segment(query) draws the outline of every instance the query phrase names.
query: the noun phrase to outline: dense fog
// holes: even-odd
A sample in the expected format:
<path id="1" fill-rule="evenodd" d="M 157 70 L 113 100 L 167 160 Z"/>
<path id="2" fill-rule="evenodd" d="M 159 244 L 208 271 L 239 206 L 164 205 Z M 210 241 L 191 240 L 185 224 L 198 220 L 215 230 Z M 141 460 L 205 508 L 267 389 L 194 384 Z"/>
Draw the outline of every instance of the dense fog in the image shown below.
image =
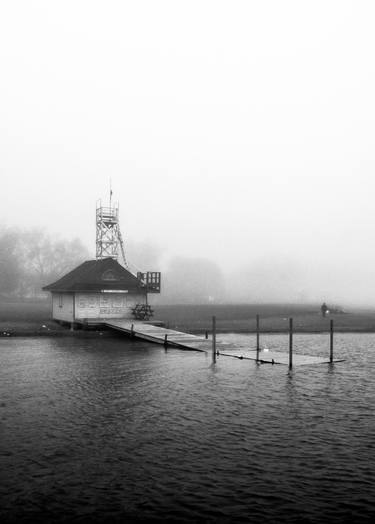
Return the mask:
<path id="1" fill-rule="evenodd" d="M 267 0 L 260 2 L 193 1 L 102 2 L 81 0 L 58 3 L 45 0 L 31 1 L 4 2 L 0 9 L 0 111 L 1 243 L 0 263 L 2 293 L 37 294 L 42 282 L 52 279 L 82 259 L 95 257 L 95 209 L 98 199 L 108 205 L 110 180 L 114 199 L 120 203 L 120 221 L 129 259 L 142 268 L 163 271 L 162 301 L 275 301 L 290 302 L 329 301 L 370 305 L 375 301 L 375 207 L 372 200 L 375 193 L 375 123 L 374 2 L 342 0 L 308 2 Z M 17 240 L 3 238 L 11 231 Z M 45 261 L 38 260 L 37 245 Z"/>
<path id="2" fill-rule="evenodd" d="M 184 303 L 192 304 L 219 303 L 318 303 L 324 300 L 333 305 L 344 305 L 373 306 L 373 288 L 371 283 L 375 281 L 375 270 L 362 265 L 362 271 L 354 271 L 353 267 L 337 264 L 335 259 L 324 264 L 298 264 L 293 257 L 277 256 L 259 256 L 233 270 L 211 259 L 195 256 L 172 256 L 166 259 L 162 248 L 151 242 L 140 242 L 128 240 L 125 245 L 129 268 L 135 275 L 138 270 L 162 271 L 162 293 L 152 297 L 153 303 L 165 304 Z M 0 295 L 3 299 L 12 298 L 43 298 L 42 286 L 53 282 L 82 262 L 93 257 L 93 253 L 77 238 L 69 240 L 49 233 L 40 229 L 29 229 L 3 228 L 0 232 Z M 119 255 L 119 263 L 124 263 Z"/>

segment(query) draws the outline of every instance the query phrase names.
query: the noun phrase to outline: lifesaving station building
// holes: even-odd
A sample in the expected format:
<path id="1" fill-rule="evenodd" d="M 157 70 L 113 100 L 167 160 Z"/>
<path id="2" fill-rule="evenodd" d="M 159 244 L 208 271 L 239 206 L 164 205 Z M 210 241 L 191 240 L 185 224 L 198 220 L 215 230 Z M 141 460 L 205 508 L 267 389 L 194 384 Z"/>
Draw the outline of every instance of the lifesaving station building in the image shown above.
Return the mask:
<path id="1" fill-rule="evenodd" d="M 118 222 L 118 207 L 103 208 L 100 205 L 97 209 L 96 246 L 96 259 L 87 261 L 83 263 L 52 284 L 45 286 L 43 290 L 52 292 L 52 315 L 54 320 L 64 323 L 76 324 L 84 324 L 89 321 L 124 318 L 124 319 L 137 318 L 148 319 L 152 312 L 147 300 L 148 293 L 160 293 L 160 272 L 139 272 L 135 275 L 117 261 L 118 255 L 118 247 L 120 247 L 124 264 L 127 265 Z"/>

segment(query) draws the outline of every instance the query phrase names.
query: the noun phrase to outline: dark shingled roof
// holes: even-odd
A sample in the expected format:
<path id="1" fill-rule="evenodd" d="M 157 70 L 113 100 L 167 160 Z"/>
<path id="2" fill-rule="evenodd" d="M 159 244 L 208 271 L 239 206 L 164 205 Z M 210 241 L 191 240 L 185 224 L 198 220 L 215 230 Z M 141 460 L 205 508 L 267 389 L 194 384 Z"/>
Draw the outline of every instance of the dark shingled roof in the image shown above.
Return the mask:
<path id="1" fill-rule="evenodd" d="M 146 293 L 146 288 L 136 277 L 122 266 L 113 258 L 107 258 L 102 260 L 90 260 L 83 263 L 55 282 L 44 287 L 43 290 L 60 292 L 65 291 L 85 291 L 116 290 L 127 290 L 131 292 Z"/>

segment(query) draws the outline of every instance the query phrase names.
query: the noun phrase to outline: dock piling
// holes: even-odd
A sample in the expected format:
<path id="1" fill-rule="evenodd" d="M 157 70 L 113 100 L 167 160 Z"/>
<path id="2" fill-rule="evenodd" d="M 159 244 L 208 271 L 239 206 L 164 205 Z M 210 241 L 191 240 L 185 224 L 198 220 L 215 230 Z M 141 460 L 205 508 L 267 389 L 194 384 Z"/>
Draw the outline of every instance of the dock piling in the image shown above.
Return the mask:
<path id="1" fill-rule="evenodd" d="M 275 351 L 270 348 L 265 352 L 260 353 L 261 349 L 259 347 L 259 357 L 254 347 L 249 347 L 249 342 L 229 344 L 225 341 L 216 340 L 217 328 L 216 317 L 212 317 L 212 340 L 211 344 L 201 336 L 173 330 L 167 330 L 163 327 L 148 323 L 134 322 L 132 320 L 120 319 L 102 322 L 103 325 L 118 332 L 124 333 L 135 338 L 166 346 L 165 351 L 172 346 L 176 348 L 202 352 L 206 355 L 211 353 L 212 363 L 216 363 L 219 355 L 246 360 L 254 360 L 259 359 L 257 363 L 283 364 L 288 369 L 289 364 L 289 373 L 297 366 L 304 364 L 323 364 L 341 362 L 341 360 L 333 360 L 333 342 L 331 342 L 331 355 L 323 357 L 301 354 L 293 355 L 293 343 L 294 327 L 293 319 L 289 317 L 289 323 L 283 331 L 286 335 L 289 331 L 289 353 L 287 347 L 283 352 Z M 330 330 L 334 338 L 333 323 Z M 327 335 L 329 330 L 327 322 L 326 327 Z"/>
<path id="2" fill-rule="evenodd" d="M 330 363 L 333 363 L 333 344 L 334 330 L 334 326 L 333 319 L 331 319 L 330 322 L 330 359 Z"/>
<path id="3" fill-rule="evenodd" d="M 259 321 L 259 314 L 257 314 L 256 317 L 256 353 L 257 351 L 256 358 L 256 362 L 260 361 L 259 360 L 260 342 Z"/>
<path id="4" fill-rule="evenodd" d="M 216 363 L 216 318 L 214 315 L 212 318 L 212 359 L 213 363 Z"/>
<path id="5" fill-rule="evenodd" d="M 289 369 L 291 370 L 293 366 L 293 318 L 289 318 Z"/>

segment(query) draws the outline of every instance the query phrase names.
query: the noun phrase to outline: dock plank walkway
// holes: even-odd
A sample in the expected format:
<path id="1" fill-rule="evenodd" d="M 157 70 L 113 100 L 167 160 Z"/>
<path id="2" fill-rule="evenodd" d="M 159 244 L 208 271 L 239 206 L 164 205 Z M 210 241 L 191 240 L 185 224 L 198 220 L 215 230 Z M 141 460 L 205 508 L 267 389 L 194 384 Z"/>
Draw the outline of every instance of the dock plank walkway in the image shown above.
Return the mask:
<path id="1" fill-rule="evenodd" d="M 156 326 L 150 323 L 133 321 L 125 319 L 103 319 L 102 323 L 111 329 L 131 335 L 137 338 L 164 345 L 166 336 L 168 346 L 172 346 L 177 348 L 208 353 L 212 353 L 212 340 L 209 340 L 204 337 L 186 333 L 162 327 Z M 256 349 L 250 349 L 248 345 L 228 343 L 217 340 L 216 347 L 219 356 L 231 357 L 241 359 L 253 360 L 261 363 L 289 365 L 289 352 L 270 351 L 266 349 L 259 350 L 258 359 Z M 293 365 L 325 364 L 329 363 L 329 357 L 324 357 L 304 355 L 293 352 Z M 342 360 L 335 359 L 333 362 L 341 362 Z"/>

